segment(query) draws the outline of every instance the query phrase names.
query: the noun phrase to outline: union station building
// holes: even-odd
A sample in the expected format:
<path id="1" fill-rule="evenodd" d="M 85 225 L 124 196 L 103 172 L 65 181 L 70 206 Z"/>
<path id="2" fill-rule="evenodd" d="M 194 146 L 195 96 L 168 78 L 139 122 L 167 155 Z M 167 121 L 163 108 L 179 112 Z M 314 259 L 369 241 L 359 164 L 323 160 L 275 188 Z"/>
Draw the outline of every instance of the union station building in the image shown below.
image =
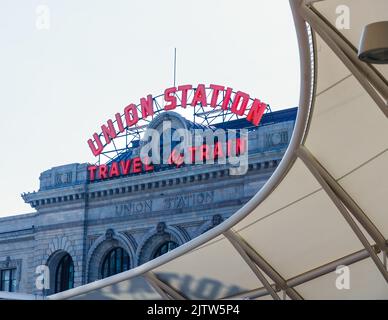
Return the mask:
<path id="1" fill-rule="evenodd" d="M 23 199 L 36 211 L 29 214 L 0 218 L 0 270 L 1 274 L 0 291 L 42 294 L 35 286 L 36 268 L 41 265 L 48 266 L 50 274 L 50 288 L 42 293 L 47 295 L 82 285 L 135 267 L 163 254 L 209 230 L 237 211 L 264 185 L 279 163 L 289 143 L 293 131 L 297 108 L 293 108 L 264 114 L 259 126 L 254 126 L 245 119 L 227 121 L 214 125 L 221 129 L 248 129 L 248 165 L 246 174 L 230 175 L 230 164 L 199 164 L 162 167 L 158 170 L 99 180 L 90 181 L 88 163 L 73 163 L 52 168 L 40 173 L 40 190 L 22 194 Z M 194 124 L 182 117 L 174 117 L 175 129 L 181 127 L 193 128 Z M 135 157 L 139 151 L 134 143 L 128 154 L 122 154 L 112 162 Z M 167 112 L 156 116 L 152 122 L 154 127 L 166 117 L 174 118 Z"/>

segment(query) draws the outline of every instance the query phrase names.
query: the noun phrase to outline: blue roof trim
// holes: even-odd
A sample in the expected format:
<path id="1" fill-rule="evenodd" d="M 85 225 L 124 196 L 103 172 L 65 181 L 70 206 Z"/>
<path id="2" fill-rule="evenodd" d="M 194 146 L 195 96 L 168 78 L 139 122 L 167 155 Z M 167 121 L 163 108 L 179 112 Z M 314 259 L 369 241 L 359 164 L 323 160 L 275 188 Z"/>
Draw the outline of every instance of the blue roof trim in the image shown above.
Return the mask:
<path id="1" fill-rule="evenodd" d="M 259 126 L 264 126 L 270 124 L 283 122 L 290 121 L 295 121 L 297 113 L 298 108 L 297 107 L 276 111 L 271 112 L 264 114 L 259 125 Z M 228 129 L 240 129 L 244 128 L 253 129 L 258 128 L 250 122 L 244 118 L 239 119 L 221 123 L 216 124 L 212 125 L 217 128 Z"/>

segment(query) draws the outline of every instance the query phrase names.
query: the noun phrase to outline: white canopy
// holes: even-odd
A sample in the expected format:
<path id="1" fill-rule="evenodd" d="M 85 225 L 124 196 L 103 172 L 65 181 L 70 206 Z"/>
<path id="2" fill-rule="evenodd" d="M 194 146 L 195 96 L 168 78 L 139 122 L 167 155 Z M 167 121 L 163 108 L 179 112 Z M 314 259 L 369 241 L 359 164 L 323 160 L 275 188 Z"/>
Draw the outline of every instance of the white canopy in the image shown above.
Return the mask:
<path id="1" fill-rule="evenodd" d="M 338 0 L 313 1 L 291 0 L 301 57 L 301 85 L 300 104 L 294 133 L 288 149 L 279 167 L 263 188 L 242 208 L 230 218 L 207 233 L 158 258 L 131 270 L 63 292 L 49 296 L 48 299 L 221 299 L 226 298 L 273 299 L 388 299 L 387 271 L 388 205 L 388 65 L 369 65 L 359 60 L 356 51 L 363 27 L 369 23 L 388 19 L 388 2 L 384 0 Z M 336 279 L 347 271 L 334 272 L 340 264 L 349 267 L 350 288 L 341 290 L 336 287 Z M 340 4 L 350 8 L 350 28 L 338 30 L 335 25 L 341 11 Z"/>

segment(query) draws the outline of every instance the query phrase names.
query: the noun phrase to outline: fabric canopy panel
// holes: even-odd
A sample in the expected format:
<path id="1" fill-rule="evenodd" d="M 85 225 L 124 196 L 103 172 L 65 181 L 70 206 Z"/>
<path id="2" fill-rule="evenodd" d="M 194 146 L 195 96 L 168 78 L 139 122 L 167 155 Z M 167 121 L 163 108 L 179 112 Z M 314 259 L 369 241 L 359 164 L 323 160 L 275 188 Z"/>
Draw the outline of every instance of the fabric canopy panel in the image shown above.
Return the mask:
<path id="1" fill-rule="evenodd" d="M 372 67 L 356 59 L 356 49 L 363 27 L 369 23 L 388 19 L 388 2 L 384 0 L 364 1 L 310 1 L 290 0 L 300 47 L 302 80 L 300 105 L 294 134 L 285 156 L 275 173 L 255 197 L 229 219 L 201 236 L 158 258 L 132 270 L 48 297 L 50 299 L 143 298 L 204 299 L 244 298 L 257 299 L 388 299 L 386 256 L 387 252 L 388 222 L 387 210 L 388 204 L 388 121 L 387 117 L 388 69 L 386 65 Z M 336 9 L 341 4 L 350 8 L 351 29 L 339 30 L 335 27 L 337 16 Z M 340 266 L 347 266 L 350 287 L 344 290 L 336 286 L 339 274 L 335 269 Z M 143 289 L 138 292 L 131 290 L 133 281 L 141 281 Z"/>
<path id="2" fill-rule="evenodd" d="M 360 36 L 365 25 L 375 22 L 387 20 L 387 4 L 385 0 L 372 0 L 367 3 L 362 0 L 326 0 L 314 3 L 314 8 L 316 8 L 319 13 L 333 25 L 335 25 L 339 15 L 336 11 L 337 7 L 340 13 L 346 5 L 349 10 L 349 28 L 338 29 L 338 32 L 342 35 L 352 44 L 354 48 L 357 48 L 359 44 Z M 383 74 L 387 80 L 388 75 L 388 65 L 373 65 L 377 70 Z"/>

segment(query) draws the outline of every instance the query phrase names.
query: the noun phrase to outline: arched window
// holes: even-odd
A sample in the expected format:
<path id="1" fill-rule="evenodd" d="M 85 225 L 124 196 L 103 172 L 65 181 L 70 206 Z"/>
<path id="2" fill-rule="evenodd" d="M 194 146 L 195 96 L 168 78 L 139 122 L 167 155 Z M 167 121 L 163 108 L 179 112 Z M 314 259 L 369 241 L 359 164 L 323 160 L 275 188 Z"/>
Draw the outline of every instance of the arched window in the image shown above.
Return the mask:
<path id="1" fill-rule="evenodd" d="M 55 293 L 70 289 L 74 287 L 74 266 L 73 261 L 70 255 L 69 254 L 65 254 L 60 260 L 57 267 L 55 275 Z"/>
<path id="2" fill-rule="evenodd" d="M 102 278 L 104 278 L 124 271 L 129 270 L 130 264 L 129 256 L 127 252 L 122 248 L 121 247 L 117 247 L 108 252 L 103 262 L 102 269 Z"/>
<path id="3" fill-rule="evenodd" d="M 179 246 L 176 242 L 172 241 L 169 241 L 165 242 L 159 246 L 153 255 L 153 258 L 156 258 L 178 247 Z"/>

